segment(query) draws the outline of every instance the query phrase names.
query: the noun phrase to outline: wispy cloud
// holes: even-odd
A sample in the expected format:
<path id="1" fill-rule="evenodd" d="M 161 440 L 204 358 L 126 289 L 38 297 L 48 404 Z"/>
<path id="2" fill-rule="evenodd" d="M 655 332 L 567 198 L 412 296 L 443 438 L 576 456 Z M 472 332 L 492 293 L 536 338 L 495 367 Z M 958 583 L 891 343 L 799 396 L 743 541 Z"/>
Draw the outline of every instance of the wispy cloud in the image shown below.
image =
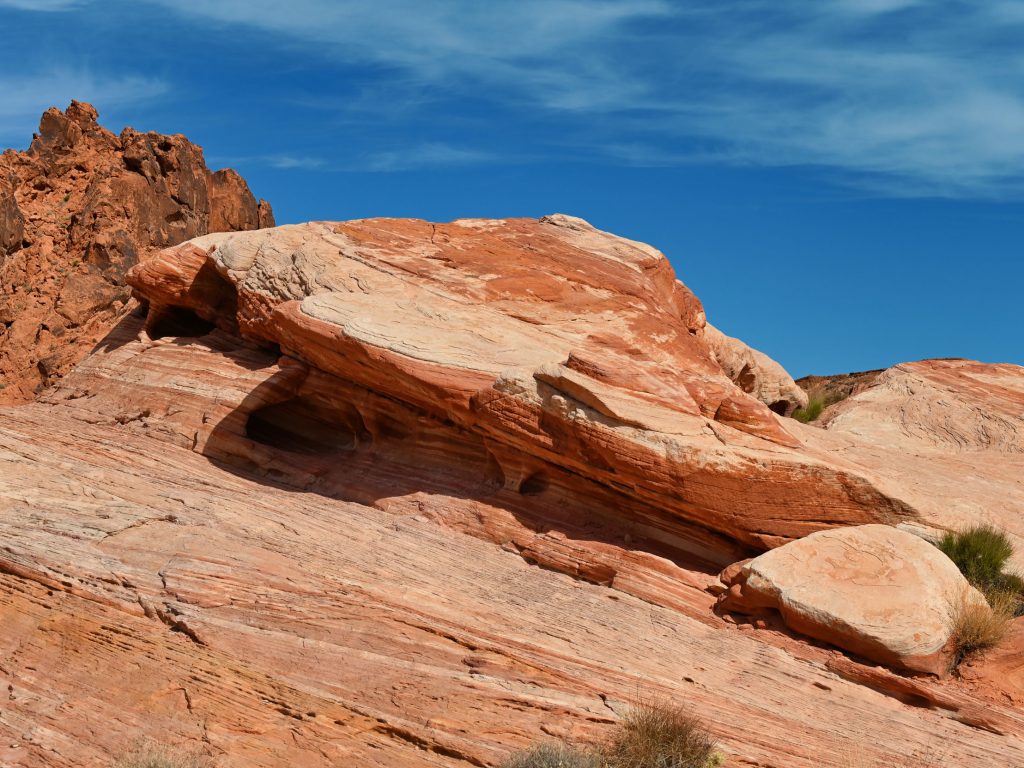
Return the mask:
<path id="1" fill-rule="evenodd" d="M 795 0 L 755 0 L 615 3 L 598 0 L 524 0 L 495 12 L 494 5 L 448 0 L 427 4 L 402 0 L 382 13 L 376 1 L 360 0 L 339 4 L 322 0 L 298 0 L 286 9 L 272 0 L 157 0 L 179 11 L 230 24 L 245 24 L 315 43 L 323 56 L 383 64 L 440 89 L 500 100 L 519 100 L 546 111 L 600 115 L 607 156 L 647 164 L 689 162 L 698 159 L 764 165 L 818 165 L 833 169 L 845 180 L 898 194 L 999 195 L 1017 188 L 1024 175 L 1024 53 L 1008 35 L 1011 25 L 1024 23 L 1024 3 L 1013 0 L 974 4 L 948 0 L 827 0 L 812 4 Z M 380 166 L 399 165 L 384 154 Z"/>
<path id="2" fill-rule="evenodd" d="M 82 4 L 82 0 L 0 0 L 0 8 L 10 8 L 21 10 L 43 12 L 50 12 L 65 11 Z"/>
<path id="3" fill-rule="evenodd" d="M 444 143 L 427 143 L 399 149 L 369 153 L 349 169 L 377 172 L 389 172 L 424 169 L 438 167 L 451 167 L 475 165 L 501 159 L 486 152 L 470 148 L 452 146 Z"/>
<path id="4" fill-rule="evenodd" d="M 530 96 L 533 101 L 552 108 L 579 109 L 616 108 L 621 101 L 639 97 L 648 91 L 642 80 L 620 77 L 614 60 L 589 53 L 635 21 L 671 15 L 673 5 L 667 0 L 520 0 L 499 5 L 468 0 L 392 0 L 385 7 L 375 0 L 296 0 L 286 5 L 273 0 L 150 0 L 186 16 L 195 16 L 225 24 L 249 26 L 316 45 L 320 54 L 339 60 L 376 65 L 452 92 L 470 88 L 500 97 L 501 93 Z"/>
<path id="5" fill-rule="evenodd" d="M 118 76 L 95 75 L 87 71 L 66 69 L 53 69 L 28 75 L 0 74 L 0 93 L 4 94 L 0 102 L 0 140 L 5 144 L 24 144 L 36 128 L 41 114 L 51 106 L 65 107 L 74 99 L 93 102 L 105 109 L 111 109 L 129 103 L 133 104 L 159 97 L 168 91 L 168 85 L 160 80 L 132 75 Z"/>
<path id="6" fill-rule="evenodd" d="M 483 3 L 476 0 L 393 0 L 385 5 L 376 0 L 291 0 L 143 0 L 208 26 L 255 30 L 267 37 L 258 44 L 280 43 L 339 67 L 354 66 L 371 71 L 374 88 L 344 107 L 361 118 L 387 112 L 368 109 L 375 97 L 384 107 L 400 102 L 434 116 L 470 104 L 490 103 L 578 138 L 577 144 L 616 162 L 650 165 L 694 162 L 821 167 L 832 179 L 886 194 L 993 196 L 1024 194 L 1024 50 L 1018 45 L 1024 30 L 1024 0 L 819 0 L 522 0 L 512 3 Z M 487 149 L 443 152 L 460 143 L 446 140 L 363 154 L 369 166 L 382 170 L 498 159 L 501 153 Z M 65 7 L 71 3 L 0 0 L 0 5 Z"/>
<path id="7" fill-rule="evenodd" d="M 208 160 L 211 165 L 222 166 L 261 166 L 285 170 L 299 169 L 310 170 L 326 168 L 327 164 L 323 158 L 314 156 L 284 153 L 286 154 L 272 154 L 243 156 L 209 155 Z"/>

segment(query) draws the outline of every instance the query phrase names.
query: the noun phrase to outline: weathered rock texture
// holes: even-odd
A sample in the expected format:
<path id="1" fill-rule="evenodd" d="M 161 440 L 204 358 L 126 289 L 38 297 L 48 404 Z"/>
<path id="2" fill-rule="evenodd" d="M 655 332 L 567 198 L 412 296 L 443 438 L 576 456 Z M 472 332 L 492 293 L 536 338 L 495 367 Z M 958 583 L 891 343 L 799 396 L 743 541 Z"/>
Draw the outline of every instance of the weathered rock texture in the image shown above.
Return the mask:
<path id="1" fill-rule="evenodd" d="M 984 522 L 1006 530 L 1015 539 L 1016 551 L 1013 566 L 1024 569 L 1024 368 L 1012 365 L 987 364 L 966 360 L 930 360 L 897 365 L 880 374 L 871 386 L 828 410 L 823 419 L 824 429 L 790 426 L 808 448 L 824 451 L 860 467 L 885 492 L 901 499 L 915 509 L 928 529 L 952 530 Z"/>
<path id="2" fill-rule="evenodd" d="M 824 376 L 812 375 L 803 377 L 794 382 L 809 395 L 823 398 L 828 404 L 838 402 L 862 391 L 871 386 L 884 369 L 877 369 L 868 371 Z"/>
<path id="3" fill-rule="evenodd" d="M 255 200 L 243 180 L 232 171 L 208 172 L 201 149 L 183 137 L 138 132 L 126 127 L 119 137 L 98 125 L 95 108 L 74 101 L 65 113 L 53 108 L 43 115 L 38 132 L 27 152 L 5 151 L 0 160 L 0 403 L 26 402 L 64 373 L 91 349 L 127 311 L 130 290 L 124 285 L 124 273 L 149 252 L 213 231 L 248 229 L 274 225 L 269 205 Z"/>
<path id="4" fill-rule="evenodd" d="M 249 400 L 292 387 L 291 378 L 326 380 L 300 362 L 246 345 L 221 330 L 138 341 L 141 320 L 131 317 L 43 401 L 0 412 L 0 689 L 7 690 L 0 726 L 0 759 L 20 766 L 107 766 L 110 756 L 137 735 L 204 748 L 221 767 L 494 765 L 511 749 L 548 736 L 598 737 L 639 691 L 685 702 L 710 723 L 734 765 L 839 768 L 850 753 L 887 768 L 940 745 L 949 764 L 967 768 L 1024 762 L 1024 713 L 995 689 L 976 693 L 954 680 L 943 683 L 907 680 L 778 633 L 727 624 L 712 612 L 716 566 L 651 538 L 612 495 L 556 477 L 522 494 L 489 479 L 469 432 L 380 397 L 373 437 L 331 453 L 303 436 L 274 448 L 274 413 L 257 422 L 246 463 L 207 458 L 219 444 L 237 450 L 235 431 Z M 366 408 L 373 396 L 350 386 L 333 397 Z M 311 493 L 298 492 L 294 482 L 304 468 Z M 337 440 L 337 432 L 312 431 L 324 441 Z"/>
<path id="5" fill-rule="evenodd" d="M 903 677 L 779 630 L 760 630 L 716 616 L 711 590 L 723 565 L 824 528 L 882 521 L 925 526 L 932 522 L 876 474 L 878 459 L 852 436 L 785 422 L 731 380 L 711 356 L 701 307 L 654 249 L 607 235 L 566 216 L 540 220 L 428 222 L 373 220 L 204 237 L 136 266 L 129 279 L 149 308 L 146 319 L 131 314 L 68 376 L 35 403 L 0 411 L 0 685 L 7 693 L 0 719 L 0 761 L 23 766 L 100 766 L 136 735 L 200 745 L 223 766 L 494 766 L 511 749 L 543 736 L 597 737 L 638 693 L 686 702 L 708 722 L 735 766 L 840 767 L 851 753 L 884 768 L 921 758 L 939 744 L 948 764 L 969 768 L 1024 764 L 1024 716 L 1013 688 Z"/>
<path id="6" fill-rule="evenodd" d="M 910 533 L 880 524 L 818 532 L 768 552 L 722 575 L 729 589 L 719 600 L 719 609 L 753 614 L 766 609 L 777 610 L 790 628 L 888 666 L 940 675 L 950 671 L 954 650 L 950 643 L 955 610 L 966 601 L 986 606 L 985 598 L 967 582 L 952 561 L 930 543 Z"/>
<path id="7" fill-rule="evenodd" d="M 275 386 L 252 393 L 217 430 L 211 451 L 249 456 L 249 443 L 231 444 L 257 418 L 264 441 L 307 441 L 310 453 L 327 455 L 341 447 L 324 441 L 328 431 L 352 446 L 372 445 L 397 433 L 403 437 L 419 414 L 450 426 L 472 453 L 481 478 L 526 496 L 553 483 L 569 490 L 596 489 L 669 540 L 689 539 L 695 548 L 721 550 L 722 537 L 758 550 L 830 525 L 916 520 L 914 513 L 857 474 L 808 458 L 774 412 L 723 375 L 704 337 L 704 312 L 698 300 L 678 281 L 664 256 L 650 247 L 610 235 L 568 216 L 539 219 L 467 220 L 445 224 L 389 219 L 287 226 L 267 231 L 208 236 L 167 251 L 134 269 L 128 279 L 149 307 L 147 330 L 156 337 L 193 319 L 277 348 L 311 368 L 312 375 L 291 365 Z M 315 481 L 328 486 L 338 474 L 329 458 Z M 205 447 L 216 425 L 190 424 Z"/>
<path id="8" fill-rule="evenodd" d="M 796 384 L 783 367 L 763 353 L 750 347 L 740 340 L 726 335 L 708 323 L 705 327 L 705 339 L 715 360 L 730 379 L 744 391 L 755 396 L 762 402 L 766 403 L 773 412 L 786 416 L 790 415 L 798 408 L 806 407 L 808 400 L 808 394 Z"/>

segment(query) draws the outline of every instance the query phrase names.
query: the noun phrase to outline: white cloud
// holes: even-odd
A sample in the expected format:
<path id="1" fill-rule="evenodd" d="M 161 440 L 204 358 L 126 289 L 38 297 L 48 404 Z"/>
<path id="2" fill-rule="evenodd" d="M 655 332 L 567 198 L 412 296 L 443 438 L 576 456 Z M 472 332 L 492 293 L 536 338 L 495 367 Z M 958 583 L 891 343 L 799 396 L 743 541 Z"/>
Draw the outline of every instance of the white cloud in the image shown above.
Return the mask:
<path id="1" fill-rule="evenodd" d="M 250 166 L 265 166 L 277 169 L 288 170 L 296 169 L 309 170 L 324 168 L 326 164 L 323 158 L 305 155 L 280 153 L 275 154 L 244 156 L 232 156 L 210 155 L 207 160 L 211 166 L 235 167 Z"/>
<path id="2" fill-rule="evenodd" d="M 390 0 L 385 6 L 376 0 L 294 0 L 286 5 L 275 0 L 149 0 L 181 14 L 229 25 L 244 25 L 302 41 L 320 54 L 339 60 L 380 66 L 408 79 L 450 91 L 473 88 L 500 98 L 503 92 L 556 109 L 617 108 L 623 101 L 640 97 L 648 91 L 642 80 L 622 77 L 614 62 L 599 54 L 599 49 L 632 21 L 668 16 L 673 10 L 668 0 L 523 0 L 501 4 L 471 0 Z"/>
<path id="3" fill-rule="evenodd" d="M 811 4 L 797 0 L 718 0 L 611 2 L 599 0 L 526 0 L 502 5 L 454 0 L 395 0 L 384 11 L 376 0 L 295 0 L 286 7 L 275 0 L 152 0 L 182 13 L 226 24 L 245 25 L 305 42 L 307 49 L 332 58 L 390 68 L 397 77 L 449 93 L 524 105 L 548 113 L 600 115 L 593 131 L 604 135 L 605 154 L 625 162 L 674 163 L 698 160 L 766 165 L 822 165 L 850 178 L 895 192 L 960 195 L 1003 194 L 1024 178 L 1024 51 L 996 45 L 1007 24 L 1024 21 L 1024 2 L 1013 0 L 973 4 L 949 0 L 825 0 Z M 381 168 L 404 165 L 424 148 L 401 154 L 381 153 L 373 162 Z M 641 32 L 636 25 L 654 19 L 658 24 Z M 698 143 L 700 152 L 680 148 Z"/>

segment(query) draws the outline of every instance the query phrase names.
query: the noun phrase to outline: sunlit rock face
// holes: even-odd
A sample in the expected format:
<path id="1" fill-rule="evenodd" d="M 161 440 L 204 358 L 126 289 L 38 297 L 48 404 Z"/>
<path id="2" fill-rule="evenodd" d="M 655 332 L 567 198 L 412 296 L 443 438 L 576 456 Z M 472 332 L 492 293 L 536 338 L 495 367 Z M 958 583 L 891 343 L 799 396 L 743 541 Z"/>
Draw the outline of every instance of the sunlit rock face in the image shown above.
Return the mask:
<path id="1" fill-rule="evenodd" d="M 236 417 L 295 400 L 309 409 L 310 419 L 342 424 L 363 436 L 361 446 L 379 445 L 375 399 L 395 403 L 386 419 L 401 425 L 420 415 L 451 426 L 479 444 L 477 462 L 512 492 L 534 483 L 588 486 L 622 496 L 621 502 L 669 537 L 690 536 L 699 548 L 716 547 L 717 538 L 760 549 L 827 526 L 914 517 L 903 505 L 878 493 L 866 479 L 807 457 L 783 420 L 724 373 L 707 341 L 703 308 L 656 249 L 597 230 L 578 218 L 554 215 L 537 220 L 461 220 L 448 224 L 386 219 L 287 226 L 257 232 L 207 236 L 167 251 L 135 268 L 127 279 L 149 307 L 148 327 L 155 333 L 184 311 L 222 330 L 283 351 L 290 364 L 309 367 L 309 377 L 291 371 L 288 385 L 252 395 Z M 354 403 L 351 391 L 364 392 L 365 407 Z M 345 385 L 323 383 L 329 376 Z"/>
<path id="2" fill-rule="evenodd" d="M 954 613 L 966 604 L 985 606 L 985 598 L 968 583 L 951 560 L 932 544 L 908 532 L 878 524 L 820 531 L 762 554 L 727 575 L 729 591 L 720 598 L 719 608 L 725 610 L 754 613 L 768 609 L 778 611 L 788 627 L 863 657 L 896 668 L 945 676 L 953 666 L 954 652 L 951 642 Z"/>

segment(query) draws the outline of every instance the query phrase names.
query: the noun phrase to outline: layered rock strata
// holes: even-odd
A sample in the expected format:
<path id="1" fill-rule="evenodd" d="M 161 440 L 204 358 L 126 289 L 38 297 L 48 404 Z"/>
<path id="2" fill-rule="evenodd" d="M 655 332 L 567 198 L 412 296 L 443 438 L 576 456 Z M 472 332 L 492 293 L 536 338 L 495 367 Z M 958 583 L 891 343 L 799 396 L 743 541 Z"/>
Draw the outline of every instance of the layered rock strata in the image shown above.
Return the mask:
<path id="1" fill-rule="evenodd" d="M 638 694 L 685 702 L 709 724 L 732 765 L 845 768 L 851 755 L 873 768 L 941 760 L 965 768 L 1024 763 L 1024 687 L 1012 659 L 979 660 L 965 680 L 902 676 L 760 618 L 733 623 L 713 611 L 720 567 L 822 529 L 882 521 L 925 528 L 943 526 L 941 511 L 898 483 L 899 471 L 949 459 L 948 452 L 872 444 L 853 430 L 811 428 L 780 417 L 725 372 L 711 350 L 702 308 L 657 252 L 563 216 L 539 220 L 428 222 L 384 220 L 316 224 L 204 238 L 165 251 L 133 269 L 130 279 L 147 311 L 127 316 L 75 370 L 34 404 L 0 410 L 0 684 L 7 692 L 0 723 L 0 761 L 26 766 L 101 766 L 139 735 L 202 749 L 221 766 L 488 766 L 537 738 L 597 739 Z M 983 469 L 990 459 L 1017 455 L 996 447 L 957 455 L 980 481 L 1007 498 L 1011 480 Z M 954 388 L 990 376 L 997 399 L 1014 373 L 983 368 L 947 383 Z M 912 394 L 892 390 L 886 409 L 916 408 Z"/>
<path id="2" fill-rule="evenodd" d="M 379 422 L 376 442 L 333 452 L 305 441 L 310 431 L 271 412 L 255 424 L 248 461 L 208 458 L 218 440 L 239 449 L 232 415 L 254 391 L 260 397 L 314 371 L 216 329 L 139 340 L 142 318 L 130 317 L 42 402 L 0 411 L 0 650 L 0 684 L 6 692 L 0 727 L 0 760 L 27 767 L 103 766 L 138 736 L 202 750 L 221 766 L 495 766 L 511 750 L 539 738 L 598 739 L 638 693 L 681 701 L 708 722 L 732 765 L 840 768 L 853 753 L 871 767 L 925 759 L 940 744 L 945 761 L 968 768 L 1024 762 L 1022 705 L 989 684 L 977 692 L 959 682 L 906 679 L 778 632 L 728 624 L 712 612 L 716 566 L 649 538 L 609 496 L 556 482 L 521 495 L 487 479 L 472 451 L 473 435 L 420 413 L 415 421 Z M 284 446 L 266 438 L 283 421 L 298 438 Z M 300 467 L 306 467 L 309 492 L 295 487 Z M 339 433 L 315 431 L 326 442 Z"/>
<path id="3" fill-rule="evenodd" d="M 781 365 L 763 353 L 750 347 L 740 340 L 726 335 L 708 323 L 705 327 L 705 340 L 716 362 L 736 385 L 769 406 L 772 411 L 784 416 L 790 416 L 796 409 L 806 407 L 808 400 L 807 392 L 797 385 Z"/>
<path id="4" fill-rule="evenodd" d="M 320 454 L 325 432 L 343 433 L 346 448 L 370 448 L 420 419 L 445 426 L 474 444 L 481 477 L 519 495 L 552 485 L 600 490 L 675 545 L 682 534 L 704 549 L 718 538 L 759 550 L 831 525 L 914 520 L 914 513 L 897 500 L 879 493 L 865 477 L 805 455 L 799 441 L 765 404 L 736 385 L 719 367 L 707 342 L 703 307 L 676 277 L 664 256 L 650 247 L 610 235 L 570 217 L 554 216 L 538 220 L 466 220 L 445 224 L 388 219 L 290 226 L 259 232 L 207 236 L 166 252 L 134 269 L 127 279 L 148 307 L 147 332 L 155 338 L 196 321 L 285 351 L 284 371 L 273 386 L 252 392 L 216 430 L 218 439 L 208 450 L 249 455 L 248 442 L 231 448 L 227 435 L 241 436 L 254 419 L 272 422 L 266 440 L 307 441 Z M 207 445 L 215 424 L 196 425 L 199 444 Z M 325 468 L 317 482 L 329 485 L 333 473 Z"/>

